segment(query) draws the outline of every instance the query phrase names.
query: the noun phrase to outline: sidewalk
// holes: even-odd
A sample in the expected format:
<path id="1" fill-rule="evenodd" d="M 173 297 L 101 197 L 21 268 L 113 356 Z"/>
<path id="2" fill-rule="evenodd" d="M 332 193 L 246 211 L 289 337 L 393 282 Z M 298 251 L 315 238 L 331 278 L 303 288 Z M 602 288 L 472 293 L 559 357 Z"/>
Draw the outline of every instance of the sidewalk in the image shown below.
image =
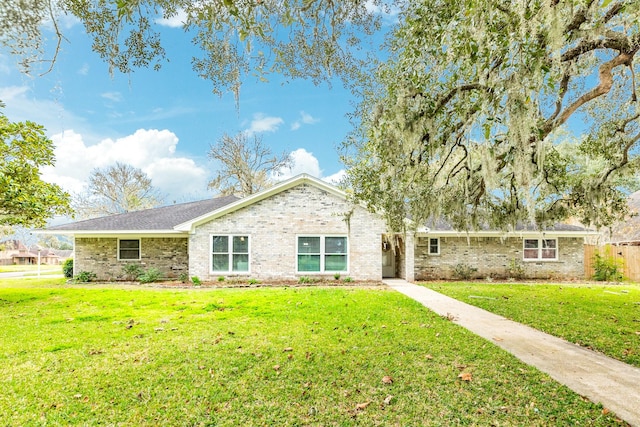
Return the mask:
<path id="1" fill-rule="evenodd" d="M 524 362 L 539 369 L 577 393 L 588 398 L 593 402 L 599 403 L 633 426 L 640 427 L 640 369 L 539 331 L 443 295 L 429 289 L 409 283 L 401 279 L 384 279 L 385 284 L 419 302 L 439 315 L 452 317 L 454 322 L 509 352 Z"/>

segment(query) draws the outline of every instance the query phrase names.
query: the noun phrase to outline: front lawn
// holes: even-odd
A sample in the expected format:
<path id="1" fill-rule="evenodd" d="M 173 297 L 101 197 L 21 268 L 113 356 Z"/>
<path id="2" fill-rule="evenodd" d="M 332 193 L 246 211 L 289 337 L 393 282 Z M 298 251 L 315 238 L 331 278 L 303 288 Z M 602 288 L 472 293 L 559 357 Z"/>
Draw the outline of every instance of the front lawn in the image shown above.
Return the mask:
<path id="1" fill-rule="evenodd" d="M 0 285 L 0 417 L 5 425 L 86 425 L 103 424 L 127 426 L 164 425 L 224 426 L 281 425 L 540 425 L 621 425 L 612 415 L 498 348 L 396 292 L 383 289 L 331 288 L 283 288 L 207 290 L 183 290 L 61 286 L 41 287 L 42 281 L 25 279 Z"/>
<path id="2" fill-rule="evenodd" d="M 7 272 L 29 272 L 37 274 L 38 269 L 38 265 L 0 265 L 0 273 Z M 49 265 L 43 264 L 40 266 L 40 270 L 42 273 L 47 272 L 55 272 L 57 275 L 62 273 L 62 265 Z"/>
<path id="3" fill-rule="evenodd" d="M 589 284 L 585 285 L 563 284 L 506 284 L 484 283 L 425 283 L 424 285 L 436 291 L 511 319 L 572 342 L 601 352 L 609 356 L 630 364 L 640 367 L 640 286 L 634 284 L 612 285 Z"/>

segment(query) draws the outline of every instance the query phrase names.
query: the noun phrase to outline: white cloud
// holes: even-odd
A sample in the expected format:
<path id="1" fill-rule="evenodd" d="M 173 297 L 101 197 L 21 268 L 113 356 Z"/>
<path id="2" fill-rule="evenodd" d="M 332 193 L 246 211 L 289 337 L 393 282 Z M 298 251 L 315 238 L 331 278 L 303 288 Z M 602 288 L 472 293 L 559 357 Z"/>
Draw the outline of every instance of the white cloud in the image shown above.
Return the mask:
<path id="1" fill-rule="evenodd" d="M 391 4 L 377 4 L 370 0 L 365 1 L 365 7 L 368 12 L 374 14 L 380 15 L 383 17 L 383 21 L 387 24 L 393 24 L 397 23 L 400 10 L 392 1 Z"/>
<path id="2" fill-rule="evenodd" d="M 119 92 L 105 92 L 100 95 L 101 97 L 109 100 L 115 102 L 120 102 L 122 99 L 122 94 Z"/>
<path id="3" fill-rule="evenodd" d="M 291 126 L 291 130 L 295 130 L 299 129 L 302 125 L 303 124 L 314 124 L 320 121 L 319 119 L 315 118 L 309 114 L 305 113 L 304 111 L 300 111 L 300 119 L 295 121 Z"/>
<path id="4" fill-rule="evenodd" d="M 266 116 L 261 113 L 254 114 L 254 115 L 249 127 L 246 131 L 251 134 L 255 133 L 264 132 L 274 132 L 278 130 L 279 126 L 283 124 L 284 120 L 280 117 Z"/>
<path id="5" fill-rule="evenodd" d="M 343 168 L 337 172 L 331 175 L 321 178 L 325 181 L 330 183 L 334 185 L 337 185 L 341 183 L 346 177 L 346 172 Z"/>
<path id="6" fill-rule="evenodd" d="M 56 145 L 55 154 L 57 161 L 55 167 L 43 168 L 43 179 L 57 183 L 71 193 L 79 193 L 85 189 L 91 171 L 95 168 L 103 168 L 118 162 L 126 163 L 143 170 L 152 180 L 154 186 L 173 200 L 182 200 L 185 194 L 206 197 L 207 171 L 198 165 L 191 159 L 174 155 L 179 138 L 169 130 L 139 129 L 134 134 L 116 139 L 104 139 L 95 145 L 86 145 L 82 135 L 71 130 L 55 135 L 51 138 Z"/>
<path id="7" fill-rule="evenodd" d="M 183 9 L 179 9 L 175 15 L 167 18 L 164 17 L 156 20 L 156 23 L 162 26 L 173 28 L 182 28 L 187 21 L 188 17 L 186 13 Z"/>
<path id="8" fill-rule="evenodd" d="M 299 174 L 304 173 L 320 178 L 322 173 L 320 168 L 318 159 L 311 153 L 302 148 L 300 148 L 290 153 L 292 160 L 292 166 L 280 170 L 278 175 L 274 176 L 275 179 L 283 180 L 288 179 Z"/>
<path id="9" fill-rule="evenodd" d="M 80 69 L 78 69 L 77 73 L 84 76 L 88 75 L 90 68 L 90 67 L 88 63 L 84 63 Z"/>

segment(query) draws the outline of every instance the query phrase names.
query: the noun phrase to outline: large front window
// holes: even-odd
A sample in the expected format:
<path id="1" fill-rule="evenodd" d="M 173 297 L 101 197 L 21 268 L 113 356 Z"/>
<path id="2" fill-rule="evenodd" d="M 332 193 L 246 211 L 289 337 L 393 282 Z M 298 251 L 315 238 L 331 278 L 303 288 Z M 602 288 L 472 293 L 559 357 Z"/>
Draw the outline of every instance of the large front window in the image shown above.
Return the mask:
<path id="1" fill-rule="evenodd" d="M 243 235 L 220 235 L 218 236 L 212 236 L 212 272 L 228 273 L 237 272 L 241 273 L 249 271 L 249 236 Z"/>
<path id="2" fill-rule="evenodd" d="M 557 239 L 524 239 L 524 243 L 523 256 L 524 260 L 557 260 Z"/>
<path id="3" fill-rule="evenodd" d="M 348 270 L 347 237 L 343 236 L 299 236 L 297 242 L 297 266 L 298 272 L 344 272 Z"/>

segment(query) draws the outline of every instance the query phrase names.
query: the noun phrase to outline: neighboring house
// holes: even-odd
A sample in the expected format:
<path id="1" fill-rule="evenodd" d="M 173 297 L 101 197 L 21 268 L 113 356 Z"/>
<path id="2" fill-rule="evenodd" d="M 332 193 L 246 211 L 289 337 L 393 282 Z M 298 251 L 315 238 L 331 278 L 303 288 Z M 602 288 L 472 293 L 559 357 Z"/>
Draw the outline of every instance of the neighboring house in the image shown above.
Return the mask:
<path id="1" fill-rule="evenodd" d="M 526 273 L 533 277 L 583 277 L 583 238 L 589 233 L 583 229 L 557 229 L 540 232 L 536 231 L 463 233 L 450 230 L 422 230 L 415 234 L 387 234 L 385 224 L 381 217 L 351 203 L 343 191 L 325 182 L 307 175 L 300 175 L 242 199 L 231 196 L 104 217 L 48 228 L 45 233 L 73 235 L 75 248 L 74 271 L 91 271 L 101 279 L 120 279 L 123 275 L 123 266 L 128 263 L 140 263 L 144 268 L 157 267 L 167 278 L 177 278 L 183 273 L 207 281 L 236 276 L 266 280 L 296 280 L 303 276 L 332 277 L 336 274 L 356 280 L 379 280 L 385 277 L 401 277 L 410 281 L 428 278 L 450 278 L 455 264 L 465 263 L 477 269 L 479 275 L 504 275 L 512 260 L 524 264 Z"/>
<path id="2" fill-rule="evenodd" d="M 608 233 L 604 236 L 603 241 L 616 245 L 640 246 L 640 190 L 631 194 L 627 201 L 629 209 L 629 215 L 622 221 L 612 226 Z"/>
<path id="3" fill-rule="evenodd" d="M 3 242 L 5 249 L 0 252 L 0 265 L 37 265 L 39 261 L 41 264 L 54 265 L 59 264 L 59 256 L 50 249 L 38 247 L 40 246 L 26 247 L 22 242 L 15 240 L 11 240 L 9 241 Z"/>

